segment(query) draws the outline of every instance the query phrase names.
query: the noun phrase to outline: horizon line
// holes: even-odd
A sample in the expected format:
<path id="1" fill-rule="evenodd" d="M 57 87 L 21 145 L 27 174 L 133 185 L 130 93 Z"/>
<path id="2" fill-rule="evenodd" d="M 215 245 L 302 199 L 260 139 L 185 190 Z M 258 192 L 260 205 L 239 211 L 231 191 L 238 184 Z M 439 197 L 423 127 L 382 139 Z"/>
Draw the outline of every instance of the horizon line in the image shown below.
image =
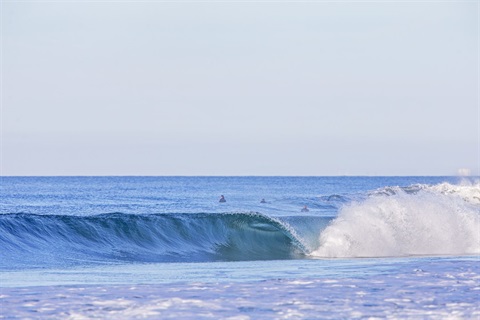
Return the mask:
<path id="1" fill-rule="evenodd" d="M 41 174 L 37 175 L 6 175 L 0 174 L 0 177 L 70 177 L 446 177 L 469 178 L 480 178 L 480 175 L 446 175 L 442 174 L 430 175 L 387 175 L 351 174 L 335 175 L 337 174 L 329 175 L 227 175 L 217 174 L 207 175 L 199 174 L 201 175 L 176 174 L 154 175 L 130 174 L 119 175 L 115 174 L 108 174 L 104 175 L 94 174 L 88 175 L 90 174 L 72 175 L 68 174 L 48 175 Z"/>

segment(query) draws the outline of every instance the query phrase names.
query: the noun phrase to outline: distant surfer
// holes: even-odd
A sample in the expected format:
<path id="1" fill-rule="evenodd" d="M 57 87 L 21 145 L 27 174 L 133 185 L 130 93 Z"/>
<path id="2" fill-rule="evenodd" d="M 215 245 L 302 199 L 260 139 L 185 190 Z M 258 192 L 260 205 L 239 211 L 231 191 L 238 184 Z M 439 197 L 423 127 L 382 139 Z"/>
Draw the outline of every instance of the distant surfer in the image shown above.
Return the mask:
<path id="1" fill-rule="evenodd" d="M 265 199 L 263 199 L 259 202 L 262 203 L 266 203 Z"/>
<path id="2" fill-rule="evenodd" d="M 226 202 L 226 200 L 222 194 L 219 201 L 220 202 Z"/>
<path id="3" fill-rule="evenodd" d="M 309 210 L 306 205 L 301 209 L 301 212 L 309 212 Z"/>

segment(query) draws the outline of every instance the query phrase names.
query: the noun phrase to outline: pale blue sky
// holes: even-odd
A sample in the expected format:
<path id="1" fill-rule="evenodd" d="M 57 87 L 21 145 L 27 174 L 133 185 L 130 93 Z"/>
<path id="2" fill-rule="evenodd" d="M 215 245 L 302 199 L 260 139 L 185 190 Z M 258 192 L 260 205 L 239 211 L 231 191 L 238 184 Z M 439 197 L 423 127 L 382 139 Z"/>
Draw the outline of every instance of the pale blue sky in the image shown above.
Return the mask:
<path id="1" fill-rule="evenodd" d="M 474 1 L 442 2 L 190 2 L 2 1 L 2 175 L 432 175 L 455 175 L 460 168 L 467 168 L 478 176 L 480 163 L 479 60 L 479 3 Z"/>

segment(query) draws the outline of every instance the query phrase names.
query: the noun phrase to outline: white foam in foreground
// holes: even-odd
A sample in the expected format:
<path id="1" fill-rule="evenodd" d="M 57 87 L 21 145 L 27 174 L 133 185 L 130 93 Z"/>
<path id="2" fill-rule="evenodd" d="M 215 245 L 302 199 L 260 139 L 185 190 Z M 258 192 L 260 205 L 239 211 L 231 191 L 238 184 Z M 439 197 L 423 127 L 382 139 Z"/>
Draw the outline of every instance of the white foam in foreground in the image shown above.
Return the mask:
<path id="1" fill-rule="evenodd" d="M 337 219 L 320 234 L 320 247 L 312 253 L 314 257 L 377 257 L 419 255 L 451 255 L 480 254 L 480 184 L 456 186 L 445 183 L 437 186 L 421 186 L 417 192 L 411 193 L 406 193 L 400 188 L 395 188 L 395 192 L 391 196 L 379 193 L 360 203 L 354 203 L 342 208 Z"/>

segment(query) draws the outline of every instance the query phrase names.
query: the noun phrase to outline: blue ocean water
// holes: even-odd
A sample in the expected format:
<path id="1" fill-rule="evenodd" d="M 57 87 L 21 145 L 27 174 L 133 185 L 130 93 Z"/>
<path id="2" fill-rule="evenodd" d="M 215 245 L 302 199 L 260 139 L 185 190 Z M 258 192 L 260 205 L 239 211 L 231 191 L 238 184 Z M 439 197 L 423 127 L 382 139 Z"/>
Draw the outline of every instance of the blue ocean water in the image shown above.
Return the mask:
<path id="1" fill-rule="evenodd" d="M 262 318 L 325 319 L 378 317 L 383 318 L 480 318 L 480 184 L 478 178 L 436 177 L 1 177 L 0 222 L 0 318 L 208 318 L 255 319 Z M 221 195 L 225 195 L 226 203 L 218 202 Z M 306 205 L 309 212 L 300 211 Z"/>

